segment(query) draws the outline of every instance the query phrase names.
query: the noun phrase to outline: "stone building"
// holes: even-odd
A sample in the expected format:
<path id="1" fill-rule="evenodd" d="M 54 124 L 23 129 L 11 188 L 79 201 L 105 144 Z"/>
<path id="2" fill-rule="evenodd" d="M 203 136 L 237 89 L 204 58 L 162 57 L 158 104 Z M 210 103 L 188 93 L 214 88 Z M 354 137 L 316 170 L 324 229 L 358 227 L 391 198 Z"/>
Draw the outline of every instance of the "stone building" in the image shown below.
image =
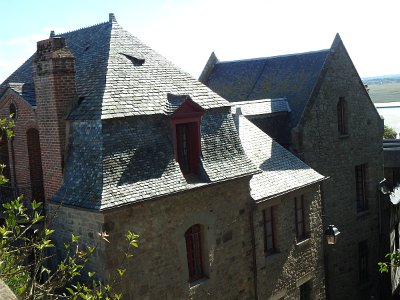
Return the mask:
<path id="1" fill-rule="evenodd" d="M 127 299 L 291 299 L 325 299 L 320 185 L 324 178 L 249 122 L 242 106 L 232 115 L 229 102 L 175 66 L 122 28 L 111 13 L 108 22 L 59 35 L 52 32 L 49 39 L 37 42 L 37 52 L 0 85 L 0 117 L 12 115 L 16 122 L 14 138 L 1 141 L 0 160 L 10 166 L 6 171 L 12 181 L 7 190 L 17 194 L 23 191 L 26 199 L 46 200 L 48 213 L 58 213 L 53 225 L 57 228 L 56 245 L 61 256 L 64 241 L 70 240 L 71 233 L 79 234 L 83 243 L 94 244 L 98 242 L 97 233 L 105 230 L 110 236 L 110 244 L 102 243 L 88 266 L 104 279 L 117 267 L 124 248 L 124 235 L 128 229 L 140 235 L 140 246 L 132 262 L 127 269 L 122 291 Z"/>
<path id="2" fill-rule="evenodd" d="M 388 245 L 387 249 L 384 251 L 387 253 L 397 251 L 399 251 L 400 247 L 400 187 L 400 139 L 383 139 L 384 163 L 384 167 L 385 181 L 381 184 L 382 192 L 382 197 L 384 205 L 384 209 L 388 211 L 386 215 L 390 217 L 383 219 L 383 226 L 389 234 L 382 238 L 385 238 Z M 398 299 L 400 294 L 400 270 L 397 268 L 391 268 L 390 273 L 391 291 L 394 296 L 394 299 Z"/>
<path id="3" fill-rule="evenodd" d="M 235 104 L 241 102 L 259 102 L 265 99 L 282 99 L 287 101 L 287 107 L 282 106 L 282 101 L 272 101 L 270 114 L 251 113 L 249 119 L 260 128 L 314 169 L 328 178 L 322 185 L 324 225 L 335 224 L 342 233 L 338 244 L 325 250 L 326 279 L 327 297 L 331 299 L 368 299 L 379 296 L 380 288 L 377 266 L 378 257 L 383 255 L 380 241 L 382 234 L 380 221 L 382 217 L 379 199 L 378 184 L 383 178 L 383 167 L 382 144 L 383 123 L 376 110 L 338 34 L 330 49 L 312 52 L 272 57 L 231 61 L 219 61 L 213 52 L 200 77 L 201 81 L 224 98 Z"/>

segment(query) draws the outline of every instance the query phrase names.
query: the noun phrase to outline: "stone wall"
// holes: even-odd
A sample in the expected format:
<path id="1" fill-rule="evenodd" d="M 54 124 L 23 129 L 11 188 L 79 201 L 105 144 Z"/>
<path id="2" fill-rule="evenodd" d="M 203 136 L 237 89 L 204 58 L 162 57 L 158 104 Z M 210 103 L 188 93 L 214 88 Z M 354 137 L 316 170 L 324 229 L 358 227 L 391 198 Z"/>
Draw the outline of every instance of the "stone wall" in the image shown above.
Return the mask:
<path id="1" fill-rule="evenodd" d="M 299 286 L 308 281 L 311 285 L 311 299 L 325 299 L 324 271 L 323 250 L 323 232 L 321 216 L 321 197 L 318 184 L 310 186 L 257 204 L 254 214 L 256 255 L 257 261 L 258 292 L 259 299 L 281 299 L 282 296 L 286 299 L 299 299 Z M 269 207 L 273 207 L 274 215 L 275 240 L 276 252 L 268 255 L 264 255 L 264 229 L 263 210 Z M 302 195 L 304 196 L 306 230 L 309 234 L 307 239 L 300 241 L 296 241 L 295 212 L 294 198 Z"/>
<path id="2" fill-rule="evenodd" d="M 193 190 L 113 210 L 105 213 L 105 227 L 109 233 L 111 242 L 107 249 L 106 271 L 111 272 L 118 264 L 125 246 L 124 234 L 130 230 L 140 235 L 139 247 L 126 272 L 126 279 L 123 284 L 124 297 L 128 299 L 254 299 L 254 285 L 252 267 L 253 262 L 249 213 L 250 206 L 249 189 L 249 178 L 244 178 L 197 188 Z M 205 268 L 206 278 L 189 284 L 189 279 L 185 238 L 185 231 L 194 224 L 200 224 L 202 228 L 203 250 L 203 260 Z"/>
<path id="3" fill-rule="evenodd" d="M 98 276 L 102 278 L 106 278 L 104 270 L 104 263 L 106 258 L 106 254 L 105 250 L 107 245 L 106 241 L 100 239 L 98 233 L 104 232 L 104 216 L 102 213 L 73 207 L 64 206 L 57 203 L 49 203 L 47 207 L 47 214 L 51 222 L 50 227 L 55 229 L 54 238 L 55 249 L 56 249 L 58 259 L 64 257 L 65 253 L 64 243 L 70 243 L 71 241 L 72 234 L 79 236 L 80 245 L 88 245 L 96 248 L 95 252 L 87 266 L 87 270 L 95 270 Z"/>
<path id="4" fill-rule="evenodd" d="M 383 175 L 382 138 L 383 124 L 358 75 L 343 45 L 340 43 L 331 55 L 325 70 L 325 75 L 324 79 L 317 88 L 317 92 L 312 99 L 305 113 L 305 121 L 300 128 L 296 128 L 300 134 L 294 142 L 297 147 L 296 151 L 303 160 L 313 168 L 329 178 L 323 185 L 323 197 L 325 220 L 325 227 L 329 223 L 335 224 L 341 232 L 338 244 L 334 247 L 326 249 L 327 273 L 327 288 L 329 299 L 356 299 L 377 294 L 378 273 L 377 264 L 379 252 L 379 198 L 377 186 Z M 368 203 L 368 210 L 361 212 L 357 212 L 356 201 L 356 186 L 355 165 L 367 164 L 366 194 Z M 364 282 L 359 281 L 359 244 L 362 240 L 368 242 L 368 280 Z M 345 117 L 348 134 L 340 135 L 338 131 L 337 106 L 340 96 L 345 98 Z"/>

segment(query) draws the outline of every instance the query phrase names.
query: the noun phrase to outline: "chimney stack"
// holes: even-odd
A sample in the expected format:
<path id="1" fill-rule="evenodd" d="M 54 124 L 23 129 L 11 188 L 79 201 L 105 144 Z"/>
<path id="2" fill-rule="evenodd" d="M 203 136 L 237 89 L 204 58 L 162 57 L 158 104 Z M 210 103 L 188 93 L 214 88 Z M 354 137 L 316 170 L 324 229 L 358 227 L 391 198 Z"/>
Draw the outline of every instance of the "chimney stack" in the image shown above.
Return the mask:
<path id="1" fill-rule="evenodd" d="M 75 61 L 73 54 L 67 49 L 65 38 L 52 36 L 49 39 L 38 42 L 36 55 L 33 61 L 33 77 L 35 86 L 36 100 L 36 109 L 39 128 L 43 170 L 44 190 L 46 199 L 50 199 L 59 188 L 62 182 L 64 162 L 65 158 L 66 148 L 67 117 L 76 104 Z"/>

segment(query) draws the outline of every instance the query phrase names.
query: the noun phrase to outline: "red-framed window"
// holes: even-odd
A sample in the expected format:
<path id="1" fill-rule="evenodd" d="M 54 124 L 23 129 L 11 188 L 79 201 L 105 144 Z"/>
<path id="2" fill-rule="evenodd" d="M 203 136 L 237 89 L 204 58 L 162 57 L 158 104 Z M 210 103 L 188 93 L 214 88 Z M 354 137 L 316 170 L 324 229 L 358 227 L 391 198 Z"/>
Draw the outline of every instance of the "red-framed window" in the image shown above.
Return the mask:
<path id="1" fill-rule="evenodd" d="M 295 197 L 295 215 L 296 235 L 297 239 L 300 240 L 306 238 L 305 218 L 304 217 L 304 197 L 302 194 L 301 197 Z"/>
<path id="2" fill-rule="evenodd" d="M 366 164 L 362 164 L 355 167 L 356 187 L 356 194 L 357 208 L 357 212 L 368 210 L 368 203 L 366 195 L 366 178 L 367 166 Z"/>
<path id="3" fill-rule="evenodd" d="M 191 122 L 189 123 L 184 123 L 176 124 L 175 128 L 176 132 L 176 144 L 177 160 L 180 166 L 181 170 L 183 174 L 198 174 L 198 169 L 200 157 L 199 148 L 199 124 L 196 122 Z"/>
<path id="4" fill-rule="evenodd" d="M 200 135 L 200 126 L 201 118 L 204 113 L 203 109 L 191 100 L 187 98 L 180 106 L 171 117 L 174 134 L 174 140 L 175 158 L 179 164 L 182 172 L 185 175 L 198 174 L 200 161 L 201 150 Z"/>
<path id="5" fill-rule="evenodd" d="M 264 230 L 264 252 L 266 255 L 274 253 L 276 251 L 275 244 L 275 238 L 274 217 L 274 210 L 273 206 L 263 210 Z"/>
<path id="6" fill-rule="evenodd" d="M 185 233 L 186 246 L 187 252 L 187 258 L 189 274 L 189 281 L 191 282 L 195 281 L 204 277 L 203 261 L 202 256 L 202 247 L 201 224 L 195 224 L 188 229 Z"/>
<path id="7" fill-rule="evenodd" d="M 340 97 L 337 106 L 337 115 L 338 131 L 340 135 L 346 135 L 347 133 L 347 126 L 346 113 L 345 108 L 346 110 L 345 103 L 345 99 L 344 97 Z"/>

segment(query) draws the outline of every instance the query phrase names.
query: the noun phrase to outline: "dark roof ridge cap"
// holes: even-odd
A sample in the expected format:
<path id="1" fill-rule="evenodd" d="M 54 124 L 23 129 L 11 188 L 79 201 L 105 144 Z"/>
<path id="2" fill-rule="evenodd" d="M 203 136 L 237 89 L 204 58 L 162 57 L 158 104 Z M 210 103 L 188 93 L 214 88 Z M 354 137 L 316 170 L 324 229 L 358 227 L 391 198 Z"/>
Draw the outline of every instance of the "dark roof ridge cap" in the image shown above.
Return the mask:
<path id="1" fill-rule="evenodd" d="M 85 27 L 83 27 L 73 30 L 61 33 L 57 33 L 53 36 L 55 37 L 58 37 L 68 34 L 74 33 L 78 31 L 84 30 L 99 26 L 101 25 L 110 24 L 110 22 L 106 21 L 108 22 L 103 22 L 92 25 Z M 118 24 L 117 22 L 116 24 Z"/>
<path id="2" fill-rule="evenodd" d="M 330 64 L 332 60 L 332 54 L 334 51 L 333 49 L 338 47 L 339 43 L 344 47 L 344 45 L 339 35 L 340 34 L 336 34 L 332 45 L 331 48 L 327 49 L 328 53 L 324 60 L 324 61 L 320 70 L 318 76 L 305 105 L 302 112 L 298 123 L 295 127 L 301 128 L 304 126 L 305 120 L 304 116 L 306 113 L 314 103 L 317 95 L 319 91 L 326 73 Z"/>
<path id="3" fill-rule="evenodd" d="M 250 58 L 246 59 L 242 59 L 227 61 L 219 61 L 215 64 L 233 63 L 236 62 L 251 61 L 264 60 L 271 59 L 288 57 L 293 56 L 297 56 L 310 54 L 314 54 L 318 53 L 327 52 L 327 53 L 331 50 L 330 48 L 326 48 L 326 49 L 317 50 L 313 51 L 302 52 L 298 53 L 294 53 L 279 55 L 266 57 Z"/>

